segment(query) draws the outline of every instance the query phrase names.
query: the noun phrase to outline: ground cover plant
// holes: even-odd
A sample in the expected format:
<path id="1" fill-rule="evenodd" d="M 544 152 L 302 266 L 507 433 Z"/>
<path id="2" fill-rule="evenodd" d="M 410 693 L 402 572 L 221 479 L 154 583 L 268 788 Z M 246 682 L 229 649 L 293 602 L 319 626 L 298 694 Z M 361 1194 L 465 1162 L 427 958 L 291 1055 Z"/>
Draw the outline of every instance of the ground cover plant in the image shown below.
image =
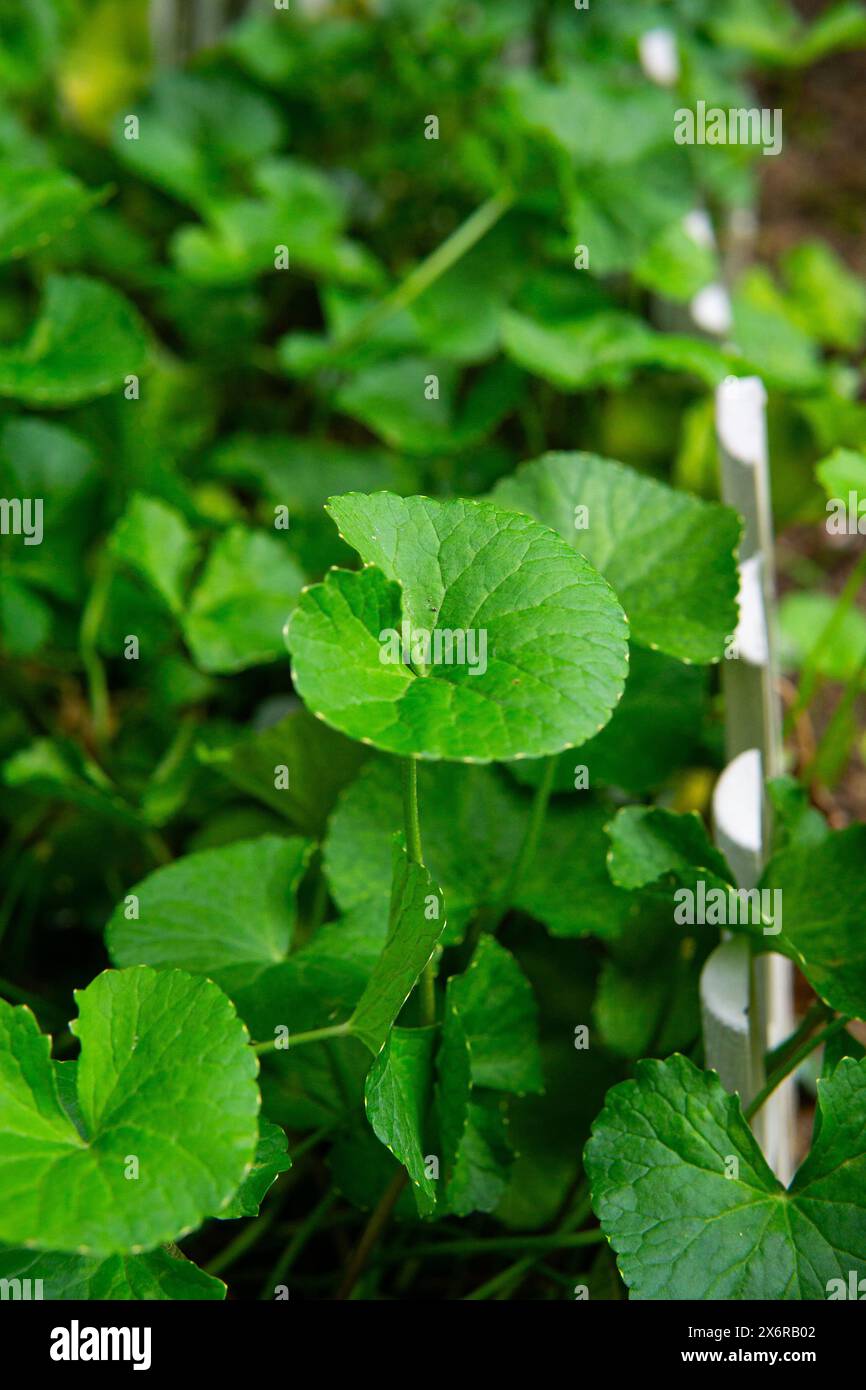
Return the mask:
<path id="1" fill-rule="evenodd" d="M 866 829 L 861 823 L 859 702 L 866 668 L 858 498 L 866 493 L 866 428 L 858 368 L 866 335 L 866 287 L 827 242 L 807 239 L 736 274 L 724 333 L 701 334 L 687 307 L 731 273 L 726 233 L 758 199 L 761 146 L 677 144 L 678 108 L 753 105 L 755 75 L 796 110 L 801 68 L 866 42 L 866 10 L 844 3 L 808 23 L 779 3 L 596 5 L 413 3 L 248 8 L 186 62 L 153 62 L 145 4 L 44 0 L 0 7 L 0 818 L 0 1280 L 40 1280 L 52 1299 L 828 1299 L 866 1276 L 866 1057 L 855 1033 L 866 1014 Z M 720 669 L 734 654 L 742 517 L 718 500 L 712 393 L 730 375 L 758 374 L 768 387 L 790 770 L 770 783 L 774 837 L 759 889 L 783 914 L 729 914 L 738 880 L 708 831 L 709 792 L 725 761 Z M 797 965 L 803 1021 L 768 1059 L 768 1086 L 744 1107 L 706 1063 L 699 977 L 725 926 Z M 749 1125 L 771 1093 L 808 1058 L 820 1058 L 813 1131 L 788 1189 L 774 1175 Z M 674 38 L 680 66 L 667 85 L 651 79 L 645 36 L 663 26 Z M 714 898 L 702 925 L 674 909 L 700 886 Z"/>

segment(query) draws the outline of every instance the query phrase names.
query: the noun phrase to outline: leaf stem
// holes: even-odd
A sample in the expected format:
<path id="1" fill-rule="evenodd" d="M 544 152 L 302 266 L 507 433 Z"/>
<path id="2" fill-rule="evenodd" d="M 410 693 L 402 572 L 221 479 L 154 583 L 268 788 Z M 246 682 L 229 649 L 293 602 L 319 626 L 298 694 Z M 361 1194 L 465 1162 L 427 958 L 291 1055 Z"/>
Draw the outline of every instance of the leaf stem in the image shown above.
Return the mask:
<path id="1" fill-rule="evenodd" d="M 349 1020 L 341 1023 L 303 1032 L 288 1035 L 289 1048 L 277 1047 L 277 1039 L 254 1043 L 253 1048 L 257 1054 L 261 1054 L 276 1051 L 290 1050 L 297 1046 L 320 1041 L 330 1038 L 344 1036 L 349 1033 Z"/>
<path id="2" fill-rule="evenodd" d="M 586 1231 L 574 1232 L 565 1231 L 539 1235 L 521 1235 L 463 1240 L 459 1239 L 413 1245 L 412 1256 L 460 1255 L 483 1254 L 512 1251 L 533 1253 L 585 1247 L 603 1242 L 605 1238 L 601 1229 L 597 1227 Z"/>
<path id="3" fill-rule="evenodd" d="M 218 1275 L 225 1271 L 258 1242 L 271 1226 L 277 1213 L 273 1210 L 261 1214 L 257 1217 L 249 1219 L 244 1228 L 210 1261 L 203 1268 L 207 1274 Z"/>
<path id="4" fill-rule="evenodd" d="M 351 1296 L 358 1279 L 365 1269 L 371 1254 L 384 1230 L 400 1196 L 408 1181 L 408 1175 L 405 1169 L 401 1168 L 384 1192 L 377 1206 L 371 1216 L 356 1248 L 351 1257 L 344 1276 L 336 1295 L 337 1300 L 348 1300 Z"/>
<path id="5" fill-rule="evenodd" d="M 503 191 L 491 197 L 478 207 L 432 253 L 416 266 L 399 284 L 358 319 L 348 332 L 334 343 L 329 356 L 336 357 L 368 338 L 392 315 L 406 308 L 417 299 L 481 240 L 513 205 L 515 195 L 510 191 Z"/>
<path id="6" fill-rule="evenodd" d="M 404 826 L 407 854 L 410 861 L 423 866 L 423 861 L 418 798 L 417 760 L 411 756 L 403 759 L 403 792 Z"/>
<path id="7" fill-rule="evenodd" d="M 261 1300 L 273 1299 L 275 1287 L 282 1284 L 305 1246 L 337 1200 L 339 1194 L 332 1187 L 299 1226 L 285 1250 L 281 1254 L 264 1283 L 260 1295 Z"/>
<path id="8" fill-rule="evenodd" d="M 89 595 L 82 613 L 79 634 L 79 648 L 87 680 L 94 741 L 100 753 L 108 740 L 110 729 L 110 702 L 105 667 L 98 650 L 98 637 L 105 613 L 113 571 L 111 564 L 102 556 L 99 561 Z"/>
<path id="9" fill-rule="evenodd" d="M 518 887 L 536 855 L 555 778 L 557 758 L 553 756 L 546 759 L 541 777 L 535 791 L 521 847 L 496 901 L 477 915 L 467 934 L 466 944 L 471 954 L 483 931 L 495 932 L 511 906 Z"/>
<path id="10" fill-rule="evenodd" d="M 418 795 L 418 761 L 412 756 L 402 759 L 403 788 L 404 830 L 408 859 L 412 862 L 424 866 Z M 436 1023 L 436 997 L 435 988 L 436 968 L 432 957 L 422 972 L 418 988 L 421 1026 L 430 1026 Z"/>
<path id="11" fill-rule="evenodd" d="M 849 1019 L 844 1016 L 836 1019 L 806 1039 L 799 1047 L 795 1048 L 771 1074 L 764 1086 L 744 1109 L 744 1117 L 749 1122 L 761 1108 L 773 1092 L 791 1073 L 795 1072 L 803 1060 L 847 1025 Z"/>

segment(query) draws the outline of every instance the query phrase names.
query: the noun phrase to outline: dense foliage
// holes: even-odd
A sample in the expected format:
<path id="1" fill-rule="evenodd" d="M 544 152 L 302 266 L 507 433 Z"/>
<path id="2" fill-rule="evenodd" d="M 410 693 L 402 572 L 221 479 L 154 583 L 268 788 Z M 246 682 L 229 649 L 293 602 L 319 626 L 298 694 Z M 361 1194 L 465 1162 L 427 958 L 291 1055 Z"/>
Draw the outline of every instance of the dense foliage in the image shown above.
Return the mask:
<path id="1" fill-rule="evenodd" d="M 724 340 L 698 334 L 685 307 L 724 273 L 720 254 L 688 215 L 706 208 L 720 233 L 755 200 L 759 148 L 676 145 L 673 112 L 683 105 L 752 106 L 748 72 L 790 70 L 866 38 L 864 12 L 845 3 L 808 28 L 774 0 L 564 6 L 431 0 L 265 12 L 245 18 L 186 67 L 150 71 L 141 7 L 36 0 L 0 9 L 0 495 L 44 502 L 40 535 L 7 525 L 0 540 L 0 811 L 7 836 L 0 858 L 0 1277 L 42 1277 L 47 1297 L 218 1299 L 222 1297 L 450 1297 L 825 1298 L 831 1278 L 866 1275 L 866 1061 L 841 1024 L 866 1015 L 866 828 L 830 829 L 792 777 L 774 784 L 775 842 L 763 885 L 785 892 L 782 932 L 744 925 L 758 951 L 779 950 L 800 966 L 829 1035 L 814 1144 L 787 1194 L 768 1169 L 738 1103 L 703 1066 L 697 982 L 720 928 L 675 922 L 671 892 L 707 879 L 724 895 L 735 879 L 698 817 L 723 758 L 718 671 L 736 626 L 738 515 L 717 501 L 712 389 L 729 374 L 759 373 L 769 390 L 777 522 L 816 520 L 831 498 L 863 485 L 866 422 L 856 367 L 866 336 L 866 289 L 825 244 L 809 242 L 739 276 Z M 859 690 L 866 648 L 852 597 L 811 656 L 811 634 L 834 614 L 832 597 L 806 589 L 785 601 L 787 659 Z M 653 84 L 637 62 L 640 35 L 663 22 L 675 32 L 681 63 L 676 88 Z M 484 637 L 469 663 L 439 662 L 423 637 L 444 631 Z M 852 746 L 850 701 L 826 755 L 837 768 Z M 410 648 L 383 660 L 382 632 Z"/>

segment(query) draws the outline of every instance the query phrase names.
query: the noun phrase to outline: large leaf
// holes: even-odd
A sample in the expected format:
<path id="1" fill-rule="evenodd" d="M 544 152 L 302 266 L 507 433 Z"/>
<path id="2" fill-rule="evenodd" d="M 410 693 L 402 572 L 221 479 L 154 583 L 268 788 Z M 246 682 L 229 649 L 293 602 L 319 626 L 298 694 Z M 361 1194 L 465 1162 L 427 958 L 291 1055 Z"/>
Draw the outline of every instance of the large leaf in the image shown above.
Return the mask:
<path id="1" fill-rule="evenodd" d="M 670 488 L 614 462 L 584 453 L 552 453 L 522 466 L 514 476 L 501 481 L 492 494 L 498 504 L 525 511 L 559 533 L 607 577 L 628 615 L 632 637 L 641 644 L 685 661 L 705 663 L 719 660 L 724 654 L 726 638 L 736 629 L 738 580 L 735 556 L 741 523 L 731 509 Z"/>
<path id="2" fill-rule="evenodd" d="M 866 1065 L 844 1059 L 829 1079 L 819 1082 L 816 1128 L 812 1150 L 787 1190 L 775 1179 L 742 1115 L 738 1097 L 725 1093 L 715 1073 L 703 1072 L 683 1057 L 638 1063 L 637 1077 L 611 1089 L 584 1155 L 594 1206 L 634 1299 L 719 1299 L 824 1300 L 834 1291 L 830 1281 L 840 1279 L 847 1290 L 850 1271 L 862 1278 L 866 1269 Z"/>
<path id="3" fill-rule="evenodd" d="M 70 1026 L 82 1045 L 76 1083 L 84 1138 L 62 1107 L 49 1057 L 49 1045 L 29 1010 L 0 1003 L 0 1238 L 34 1248 L 90 1254 L 138 1253 L 179 1237 L 228 1204 L 253 1162 L 258 1128 L 257 1062 L 231 1004 L 214 984 L 177 971 L 158 972 L 144 968 L 104 973 L 76 995 L 80 1016 Z M 137 1159 L 137 1177 L 129 1166 Z"/>
<path id="4" fill-rule="evenodd" d="M 109 286 L 83 276 L 49 276 L 40 313 L 27 339 L 19 346 L 0 349 L 0 396 L 12 397 L 32 406 L 67 406 L 106 394 L 120 387 L 128 375 L 139 375 L 147 366 L 149 350 L 147 335 L 136 310 L 122 295 Z"/>
<path id="5" fill-rule="evenodd" d="M 375 1057 L 379 1053 L 398 1014 L 432 955 L 446 922 L 441 892 L 423 866 L 409 860 L 405 850 L 397 845 L 395 851 L 388 934 L 383 950 L 349 1022 L 349 1030 L 368 1047 Z"/>
<path id="6" fill-rule="evenodd" d="M 197 664 L 206 672 L 230 673 L 276 660 L 284 650 L 282 632 L 286 617 L 302 587 L 304 576 L 283 539 L 234 526 L 217 541 L 191 597 L 185 621 L 186 638 Z"/>
<path id="7" fill-rule="evenodd" d="M 42 1297 L 47 1300 L 129 1301 L 134 1300 L 221 1300 L 225 1298 L 226 1286 L 222 1281 L 207 1274 L 188 1259 L 161 1248 L 139 1255 L 114 1255 L 102 1258 L 19 1249 L 0 1249 L 0 1280 L 42 1281 Z"/>
<path id="8" fill-rule="evenodd" d="M 368 567 L 356 574 L 333 570 L 322 584 L 306 590 L 288 628 L 295 686 L 311 709 L 351 736 L 393 752 L 471 761 L 545 755 L 582 742 L 603 727 L 622 692 L 625 672 L 625 620 L 609 588 L 593 568 L 552 533 L 528 519 L 489 504 L 457 500 L 442 502 L 381 493 L 368 497 L 356 493 L 333 499 L 328 506 L 345 539 L 358 550 Z M 412 640 L 427 633 L 431 646 L 439 635 L 443 662 L 412 666 L 388 659 L 387 633 L 401 634 L 404 621 Z M 469 634 L 462 664 L 448 664 L 461 650 L 444 644 L 453 633 Z"/>

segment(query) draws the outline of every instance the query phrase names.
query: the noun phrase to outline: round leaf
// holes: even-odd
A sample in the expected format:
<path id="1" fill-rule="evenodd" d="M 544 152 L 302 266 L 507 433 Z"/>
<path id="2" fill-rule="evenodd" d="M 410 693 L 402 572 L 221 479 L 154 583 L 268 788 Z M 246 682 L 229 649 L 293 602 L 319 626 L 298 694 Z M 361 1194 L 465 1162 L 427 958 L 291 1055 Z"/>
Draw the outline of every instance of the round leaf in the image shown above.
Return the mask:
<path id="1" fill-rule="evenodd" d="M 528 518 L 487 503 L 458 500 L 443 502 L 382 493 L 371 496 L 352 494 L 330 500 L 329 509 L 346 541 L 360 553 L 368 568 L 358 573 L 335 570 L 304 594 L 286 633 L 296 688 L 312 710 L 348 735 L 395 753 L 475 762 L 547 755 L 581 743 L 604 727 L 621 695 L 627 667 L 626 620 L 609 587 L 593 567 L 553 533 Z M 434 660 L 425 667 L 384 660 L 388 633 L 403 634 L 405 622 L 410 643 L 429 633 Z M 467 659 L 474 648 L 476 660 L 448 664 L 447 634 L 463 634 Z M 434 661 L 437 633 L 445 661 Z"/>

